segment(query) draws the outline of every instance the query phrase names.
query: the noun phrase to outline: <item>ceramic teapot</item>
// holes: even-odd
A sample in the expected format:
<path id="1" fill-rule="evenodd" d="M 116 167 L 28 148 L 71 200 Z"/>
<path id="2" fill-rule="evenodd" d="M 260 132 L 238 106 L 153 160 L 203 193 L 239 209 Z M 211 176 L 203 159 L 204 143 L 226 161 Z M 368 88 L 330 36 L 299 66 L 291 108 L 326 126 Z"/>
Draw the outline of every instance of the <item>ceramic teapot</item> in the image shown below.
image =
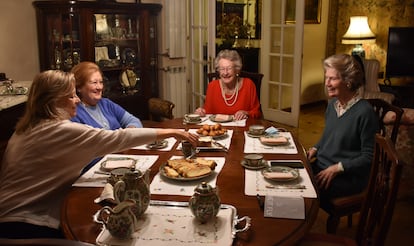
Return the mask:
<path id="1" fill-rule="evenodd" d="M 138 170 L 132 169 L 132 170 L 125 172 L 123 176 L 115 183 L 114 188 L 114 197 L 117 203 L 120 203 L 125 200 L 130 199 L 134 200 L 136 204 L 131 208 L 137 219 L 139 219 L 149 206 L 150 200 L 149 177 L 149 169 L 143 173 Z"/>
<path id="2" fill-rule="evenodd" d="M 130 238 L 132 234 L 136 230 L 138 225 L 136 216 L 133 214 L 132 209 L 135 205 L 135 200 L 125 200 L 117 205 L 113 208 L 106 206 L 100 209 L 94 216 L 94 220 L 95 222 L 103 224 L 105 227 L 113 237 L 121 239 L 126 239 Z"/>
<path id="3" fill-rule="evenodd" d="M 216 217 L 219 211 L 221 205 L 220 200 L 218 193 L 218 188 L 213 188 L 205 182 L 203 182 L 195 188 L 193 196 L 190 198 L 189 205 L 191 210 L 193 214 L 201 223 L 205 223 L 211 219 Z"/>

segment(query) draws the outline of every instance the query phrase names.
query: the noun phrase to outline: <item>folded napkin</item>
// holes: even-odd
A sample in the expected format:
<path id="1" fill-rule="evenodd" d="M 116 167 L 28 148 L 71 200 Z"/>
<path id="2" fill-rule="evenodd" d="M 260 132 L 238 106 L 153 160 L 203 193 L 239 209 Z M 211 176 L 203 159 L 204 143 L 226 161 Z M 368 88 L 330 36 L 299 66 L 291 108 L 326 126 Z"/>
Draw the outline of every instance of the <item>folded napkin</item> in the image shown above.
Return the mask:
<path id="1" fill-rule="evenodd" d="M 271 179 L 290 179 L 294 177 L 294 175 L 290 172 L 267 172 L 263 174 L 266 178 Z"/>
<path id="2" fill-rule="evenodd" d="M 216 114 L 215 116 L 215 120 L 218 121 L 226 121 L 230 119 L 230 117 L 233 117 L 230 115 L 220 114 Z"/>
<path id="3" fill-rule="evenodd" d="M 265 134 L 268 135 L 274 135 L 278 134 L 279 130 L 276 128 L 272 126 L 270 128 L 269 126 L 266 130 L 265 128 Z"/>
<path id="4" fill-rule="evenodd" d="M 287 137 L 281 136 L 277 136 L 279 137 L 260 137 L 260 141 L 265 144 L 272 144 L 276 145 L 281 144 L 279 145 L 286 144 L 289 142 L 289 141 Z"/>
<path id="5" fill-rule="evenodd" d="M 136 162 L 136 160 L 130 159 L 108 159 L 105 164 L 105 168 L 108 169 L 112 169 L 119 168 L 123 167 L 130 168 L 134 166 Z"/>
<path id="6" fill-rule="evenodd" d="M 100 196 L 94 200 L 95 203 L 99 203 L 103 201 L 106 201 L 112 203 L 116 203 L 114 196 L 113 187 L 110 183 L 106 183 L 102 192 Z"/>

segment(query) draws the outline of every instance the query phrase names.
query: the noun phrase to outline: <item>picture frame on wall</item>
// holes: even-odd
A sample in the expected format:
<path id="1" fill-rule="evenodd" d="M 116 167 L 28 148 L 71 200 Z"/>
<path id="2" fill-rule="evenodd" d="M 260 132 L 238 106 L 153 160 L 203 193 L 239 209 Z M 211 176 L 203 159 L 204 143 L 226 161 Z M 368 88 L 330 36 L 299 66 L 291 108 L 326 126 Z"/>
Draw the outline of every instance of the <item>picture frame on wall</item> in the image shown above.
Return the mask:
<path id="1" fill-rule="evenodd" d="M 323 0 L 305 0 L 305 11 L 304 24 L 320 24 L 321 22 L 321 7 L 322 3 L 320 2 Z M 295 23 L 295 6 L 296 2 L 295 1 L 291 1 L 287 0 L 286 13 L 286 18 L 285 22 L 288 23 Z"/>

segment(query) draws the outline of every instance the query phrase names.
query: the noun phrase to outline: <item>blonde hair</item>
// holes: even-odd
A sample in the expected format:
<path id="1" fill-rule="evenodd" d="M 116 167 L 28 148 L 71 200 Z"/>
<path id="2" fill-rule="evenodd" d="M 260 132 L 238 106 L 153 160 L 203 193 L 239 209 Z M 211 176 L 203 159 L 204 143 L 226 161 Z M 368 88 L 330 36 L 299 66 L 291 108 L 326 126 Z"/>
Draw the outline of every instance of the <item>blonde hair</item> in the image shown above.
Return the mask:
<path id="1" fill-rule="evenodd" d="M 360 63 L 360 62 L 350 55 L 346 54 L 337 54 L 329 57 L 325 59 L 323 65 L 324 65 L 324 69 L 331 68 L 335 69 L 338 73 L 340 77 L 342 82 L 351 85 L 348 87 L 351 91 L 355 91 L 364 84 L 364 72 L 363 68 Z"/>
<path id="2" fill-rule="evenodd" d="M 35 76 L 29 92 L 24 115 L 19 121 L 16 126 L 16 133 L 22 133 L 33 128 L 43 120 L 51 119 L 54 120 L 60 120 L 67 119 L 68 116 L 66 111 L 62 110 L 57 107 L 59 100 L 72 97 L 75 84 L 75 79 L 73 74 L 57 70 L 47 70 Z"/>

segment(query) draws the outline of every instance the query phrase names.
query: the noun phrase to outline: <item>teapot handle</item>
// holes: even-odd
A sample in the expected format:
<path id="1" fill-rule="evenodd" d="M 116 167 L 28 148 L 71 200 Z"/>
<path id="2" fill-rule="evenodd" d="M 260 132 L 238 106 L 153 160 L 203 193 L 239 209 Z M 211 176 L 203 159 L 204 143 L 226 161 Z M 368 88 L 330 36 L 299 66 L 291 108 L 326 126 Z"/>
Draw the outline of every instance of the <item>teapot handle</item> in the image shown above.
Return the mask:
<path id="1" fill-rule="evenodd" d="M 114 195 L 115 201 L 119 204 L 123 199 L 123 195 L 125 192 L 126 185 L 124 181 L 120 180 L 116 182 L 114 186 Z"/>
<path id="2" fill-rule="evenodd" d="M 110 214 L 114 213 L 113 209 L 107 205 L 96 212 L 93 216 L 93 218 L 94 222 L 102 224 L 106 226 L 109 218 Z"/>

